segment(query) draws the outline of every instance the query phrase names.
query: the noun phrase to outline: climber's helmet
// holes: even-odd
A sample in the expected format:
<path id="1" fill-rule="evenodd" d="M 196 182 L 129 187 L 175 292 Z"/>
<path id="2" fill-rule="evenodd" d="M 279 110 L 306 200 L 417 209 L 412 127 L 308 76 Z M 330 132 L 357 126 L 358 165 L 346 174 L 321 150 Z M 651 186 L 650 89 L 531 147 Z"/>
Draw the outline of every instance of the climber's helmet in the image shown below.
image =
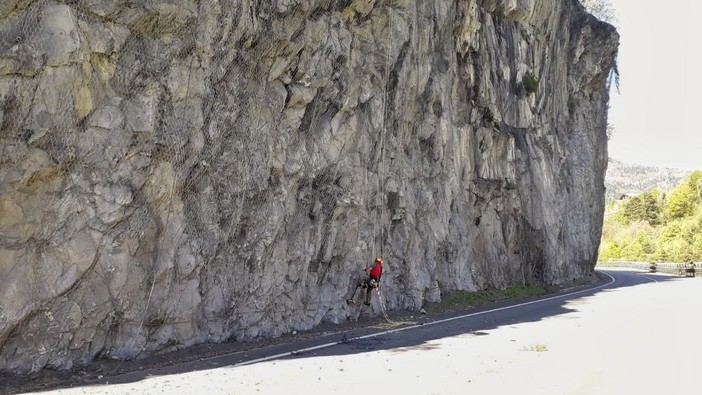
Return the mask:
<path id="1" fill-rule="evenodd" d="M 378 256 L 375 261 L 377 263 L 383 264 L 383 258 L 380 256 Z"/>

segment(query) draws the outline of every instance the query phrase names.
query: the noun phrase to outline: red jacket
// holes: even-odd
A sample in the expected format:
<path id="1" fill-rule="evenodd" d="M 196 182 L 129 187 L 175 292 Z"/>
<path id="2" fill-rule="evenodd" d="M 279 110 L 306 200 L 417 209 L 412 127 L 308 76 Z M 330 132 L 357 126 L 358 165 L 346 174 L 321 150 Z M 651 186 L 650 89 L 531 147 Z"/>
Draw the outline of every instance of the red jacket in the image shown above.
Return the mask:
<path id="1" fill-rule="evenodd" d="M 382 273 L 382 264 L 378 262 L 374 262 L 376 263 L 371 267 L 369 271 L 369 275 L 373 277 L 380 278 L 380 277 Z"/>

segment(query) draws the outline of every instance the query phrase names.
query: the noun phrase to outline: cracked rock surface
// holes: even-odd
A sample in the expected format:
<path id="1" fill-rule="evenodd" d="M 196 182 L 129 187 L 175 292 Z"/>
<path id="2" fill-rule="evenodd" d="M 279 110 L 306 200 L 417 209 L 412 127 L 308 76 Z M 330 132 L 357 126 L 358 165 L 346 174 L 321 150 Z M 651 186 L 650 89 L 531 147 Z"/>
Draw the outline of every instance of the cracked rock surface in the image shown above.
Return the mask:
<path id="1" fill-rule="evenodd" d="M 263 338 L 381 313 L 379 300 L 363 313 L 344 302 L 374 256 L 383 254 L 386 264 L 382 284 L 386 308 L 418 310 L 458 289 L 470 291 L 534 283 L 559 284 L 590 274 L 595 264 L 604 207 L 608 78 L 616 56 L 618 36 L 614 28 L 588 16 L 576 0 L 311 0 L 238 1 L 220 0 L 4 0 L 0 12 L 0 371 L 20 373 L 85 365 L 96 358 L 132 359 L 201 343 Z M 536 78 L 537 89 L 527 89 L 526 75 Z"/>

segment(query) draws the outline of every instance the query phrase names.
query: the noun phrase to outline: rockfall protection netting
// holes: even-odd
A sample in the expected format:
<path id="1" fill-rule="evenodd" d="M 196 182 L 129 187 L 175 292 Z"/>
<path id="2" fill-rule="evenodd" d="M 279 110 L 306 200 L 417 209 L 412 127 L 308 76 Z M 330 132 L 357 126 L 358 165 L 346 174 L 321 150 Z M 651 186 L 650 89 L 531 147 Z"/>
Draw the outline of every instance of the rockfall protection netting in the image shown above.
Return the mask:
<path id="1" fill-rule="evenodd" d="M 230 275 L 236 292 L 243 292 L 262 268 L 262 249 L 277 232 L 257 225 L 268 215 L 278 215 L 269 189 L 281 183 L 287 169 L 277 162 L 275 134 L 312 134 L 320 119 L 331 115 L 309 101 L 311 76 L 291 64 L 284 67 L 285 106 L 291 110 L 281 117 L 271 113 L 267 95 L 244 96 L 267 84 L 269 59 L 281 50 L 279 42 L 254 36 L 274 27 L 253 26 L 254 33 L 240 32 L 239 45 L 226 46 L 231 34 L 204 31 L 201 25 L 207 2 L 128 2 L 131 8 L 115 11 L 116 4 L 42 0 L 9 2 L 0 11 L 0 196 L 4 217 L 0 221 L 3 276 L 15 286 L 2 292 L 3 299 L 11 299 L 0 312 L 0 344 L 8 361 L 28 343 L 46 346 L 34 367 L 67 367 L 56 355 L 74 347 L 85 347 L 85 361 L 109 349 L 115 358 L 138 357 L 154 337 L 165 337 L 159 346 L 183 337 L 155 331 L 169 325 L 192 324 L 192 319 L 179 312 L 197 290 L 181 287 L 182 279 L 200 276 L 203 288 L 222 270 L 244 270 Z M 392 70 L 397 52 L 387 40 L 377 43 L 377 52 L 368 65 L 374 85 L 382 86 L 380 120 L 365 136 L 373 154 L 357 159 L 356 168 L 364 189 L 347 196 L 333 162 L 321 168 L 302 157 L 299 165 L 310 174 L 298 200 L 308 202 L 307 220 L 284 225 L 286 233 L 324 233 L 340 199 L 359 206 L 354 221 L 373 224 L 357 234 L 359 270 L 383 252 L 386 224 L 390 221 L 384 187 L 388 172 L 383 149 L 394 110 L 388 106 L 394 83 Z M 270 25 L 274 6 L 260 2 L 244 2 L 231 10 L 242 19 L 223 28 L 233 28 L 245 18 Z M 325 6 L 303 13 L 310 21 L 332 20 L 342 7 L 329 1 Z M 264 319 L 269 306 L 241 297 L 251 320 Z M 206 322 L 234 320 L 231 306 L 204 313 Z M 325 62 L 297 49 L 292 62 Z M 101 304 L 104 292 L 111 307 L 90 309 L 90 298 Z M 323 250 L 308 270 L 323 272 Z M 98 333 L 103 332 L 101 343 L 84 345 Z M 384 5 L 387 22 L 391 21 L 389 5 Z M 214 269 L 212 277 L 201 274 Z"/>
<path id="2" fill-rule="evenodd" d="M 601 178 L 606 164 L 606 75 L 616 51 L 616 33 L 583 14 L 575 1 L 549 3 L 430 0 L 278 1 L 166 0 L 5 0 L 0 9 L 0 370 L 20 371 L 70 367 L 100 357 L 129 359 L 209 341 L 246 340 L 310 328 L 322 322 L 346 322 L 362 315 L 344 302 L 376 255 L 386 257 L 381 306 L 420 309 L 424 303 L 441 301 L 443 291 L 499 288 L 521 283 L 558 282 L 591 271 L 603 207 Z M 526 92 L 522 83 L 527 72 L 536 76 L 537 92 Z"/>

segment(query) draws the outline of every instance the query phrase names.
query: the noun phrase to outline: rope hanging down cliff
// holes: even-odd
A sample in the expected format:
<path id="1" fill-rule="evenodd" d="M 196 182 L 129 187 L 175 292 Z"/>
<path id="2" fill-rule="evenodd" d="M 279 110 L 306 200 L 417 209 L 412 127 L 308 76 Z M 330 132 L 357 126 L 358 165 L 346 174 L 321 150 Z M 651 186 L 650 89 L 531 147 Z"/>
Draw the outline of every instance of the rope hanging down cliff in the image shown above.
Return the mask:
<path id="1" fill-rule="evenodd" d="M 387 104 L 390 102 L 391 80 L 391 73 L 390 66 L 391 58 L 390 43 L 389 38 L 391 34 L 392 26 L 392 16 L 390 7 L 386 7 L 386 29 L 384 50 L 385 54 L 384 65 L 383 113 L 381 133 L 379 140 L 379 159 L 378 166 L 376 196 L 381 197 L 379 213 L 379 217 L 380 230 L 376 226 L 374 231 L 381 234 L 375 234 L 375 239 L 378 244 L 379 257 L 385 256 L 384 246 L 385 236 L 385 229 L 387 217 L 387 196 L 384 190 L 384 185 L 386 184 L 387 170 L 385 158 L 385 152 L 388 124 L 391 117 L 392 108 Z M 383 316 L 387 323 L 384 327 L 394 327 L 409 324 L 413 322 L 399 322 L 391 320 L 387 311 L 386 301 L 382 292 L 382 287 L 379 279 L 375 289 L 378 295 L 378 301 L 380 305 Z"/>

